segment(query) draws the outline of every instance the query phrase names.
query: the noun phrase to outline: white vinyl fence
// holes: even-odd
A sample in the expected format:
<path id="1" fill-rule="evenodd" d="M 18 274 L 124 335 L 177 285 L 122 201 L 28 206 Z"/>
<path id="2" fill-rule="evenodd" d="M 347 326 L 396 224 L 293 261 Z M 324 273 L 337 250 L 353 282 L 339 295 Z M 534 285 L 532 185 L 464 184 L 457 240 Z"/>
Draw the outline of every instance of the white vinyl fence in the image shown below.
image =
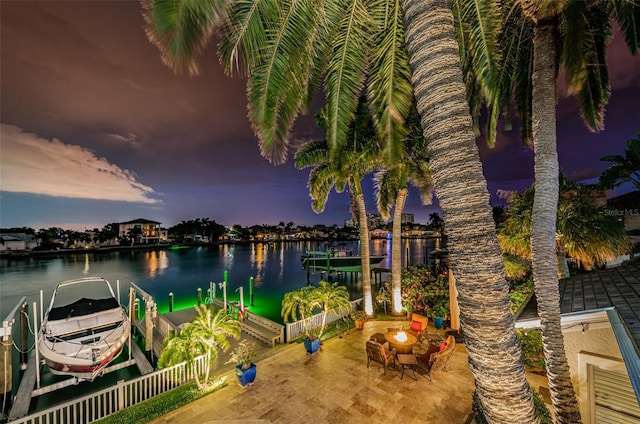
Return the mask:
<path id="1" fill-rule="evenodd" d="M 129 381 L 119 381 L 117 385 L 24 417 L 10 422 L 12 424 L 81 424 L 88 423 L 98 420 L 182 385 L 194 379 L 191 369 L 184 362 L 168 368 L 162 369 Z M 205 355 L 195 359 L 195 370 L 201 376 L 204 372 L 204 365 Z"/>
<path id="2" fill-rule="evenodd" d="M 301 320 L 290 323 L 286 323 L 286 341 L 287 343 L 300 337 L 304 334 L 305 325 L 312 328 L 319 327 L 322 323 L 322 312 L 304 320 Z M 326 320 L 326 324 L 333 322 L 348 316 L 350 312 L 355 310 L 357 306 L 362 300 L 361 298 L 351 302 L 351 310 L 348 312 L 342 312 L 340 315 L 333 313 L 328 314 Z"/>

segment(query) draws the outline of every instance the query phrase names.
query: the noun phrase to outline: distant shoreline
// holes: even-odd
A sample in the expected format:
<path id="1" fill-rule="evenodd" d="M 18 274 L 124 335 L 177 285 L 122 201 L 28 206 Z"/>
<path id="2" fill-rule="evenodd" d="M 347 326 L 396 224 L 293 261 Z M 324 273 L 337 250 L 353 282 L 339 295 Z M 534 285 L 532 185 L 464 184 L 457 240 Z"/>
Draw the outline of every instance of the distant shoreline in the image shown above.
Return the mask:
<path id="1" fill-rule="evenodd" d="M 0 256 L 1 259 L 23 259 L 31 257 L 41 257 L 78 254 L 87 253 L 106 253 L 116 251 L 143 251 L 161 249 L 172 249 L 202 247 L 207 247 L 230 244 L 270 243 L 303 242 L 309 241 L 321 243 L 329 243 L 350 241 L 357 242 L 357 240 L 339 239 L 305 239 L 299 240 L 239 241 L 219 241 L 211 243 L 181 243 L 141 244 L 130 246 L 111 246 L 80 248 L 64 248 L 45 250 L 26 250 L 3 252 Z M 427 236 L 423 237 L 408 237 L 412 239 L 422 239 L 439 238 L 439 236 Z M 374 239 L 387 239 L 385 238 L 371 238 Z"/>

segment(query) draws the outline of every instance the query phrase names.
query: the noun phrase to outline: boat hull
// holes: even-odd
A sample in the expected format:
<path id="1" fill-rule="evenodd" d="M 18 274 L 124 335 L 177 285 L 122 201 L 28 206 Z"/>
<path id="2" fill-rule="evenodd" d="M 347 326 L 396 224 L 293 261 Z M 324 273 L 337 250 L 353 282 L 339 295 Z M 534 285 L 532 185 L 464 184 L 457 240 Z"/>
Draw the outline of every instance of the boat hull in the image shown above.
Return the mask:
<path id="1" fill-rule="evenodd" d="M 39 352 L 52 373 L 58 375 L 68 375 L 84 380 L 92 380 L 102 374 L 107 365 L 119 356 L 129 338 L 131 327 L 125 311 L 114 297 L 98 298 L 94 299 L 84 297 L 76 301 L 62 306 L 50 307 L 45 316 L 39 336 L 38 344 Z"/>

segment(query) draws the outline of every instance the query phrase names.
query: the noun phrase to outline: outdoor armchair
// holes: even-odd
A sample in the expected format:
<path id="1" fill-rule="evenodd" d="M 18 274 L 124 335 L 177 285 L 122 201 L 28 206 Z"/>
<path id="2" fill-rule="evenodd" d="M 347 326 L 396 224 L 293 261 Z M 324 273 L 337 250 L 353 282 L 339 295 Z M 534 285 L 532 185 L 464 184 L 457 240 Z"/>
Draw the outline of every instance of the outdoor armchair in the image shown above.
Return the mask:
<path id="1" fill-rule="evenodd" d="M 383 344 L 379 343 L 374 340 L 370 340 L 366 342 L 367 364 L 367 369 L 371 362 L 376 362 L 384 367 L 384 373 L 386 376 L 386 369 L 392 362 L 395 369 L 395 364 L 396 350 L 394 349 L 387 351 Z"/>
<path id="2" fill-rule="evenodd" d="M 415 313 L 413 313 L 412 316 L 410 326 L 407 331 L 415 336 L 420 341 L 427 332 L 428 321 L 428 317 Z"/>
<path id="3" fill-rule="evenodd" d="M 427 372 L 427 377 L 431 382 L 431 373 L 440 369 L 447 371 L 447 362 L 452 355 L 455 349 L 455 338 L 451 335 L 445 340 L 446 345 L 439 347 L 430 345 L 425 353 L 415 355 L 419 366 Z"/>

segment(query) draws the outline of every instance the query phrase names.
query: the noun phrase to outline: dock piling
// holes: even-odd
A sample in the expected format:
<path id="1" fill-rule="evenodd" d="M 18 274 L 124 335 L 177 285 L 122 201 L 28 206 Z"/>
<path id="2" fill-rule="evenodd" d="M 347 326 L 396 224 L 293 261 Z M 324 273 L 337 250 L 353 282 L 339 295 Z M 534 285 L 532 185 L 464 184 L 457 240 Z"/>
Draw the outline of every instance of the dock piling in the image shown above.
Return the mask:
<path id="1" fill-rule="evenodd" d="M 28 305 L 26 302 L 21 305 L 20 320 L 20 369 L 24 371 L 27 367 L 28 359 L 28 337 L 29 333 L 28 322 Z"/>

